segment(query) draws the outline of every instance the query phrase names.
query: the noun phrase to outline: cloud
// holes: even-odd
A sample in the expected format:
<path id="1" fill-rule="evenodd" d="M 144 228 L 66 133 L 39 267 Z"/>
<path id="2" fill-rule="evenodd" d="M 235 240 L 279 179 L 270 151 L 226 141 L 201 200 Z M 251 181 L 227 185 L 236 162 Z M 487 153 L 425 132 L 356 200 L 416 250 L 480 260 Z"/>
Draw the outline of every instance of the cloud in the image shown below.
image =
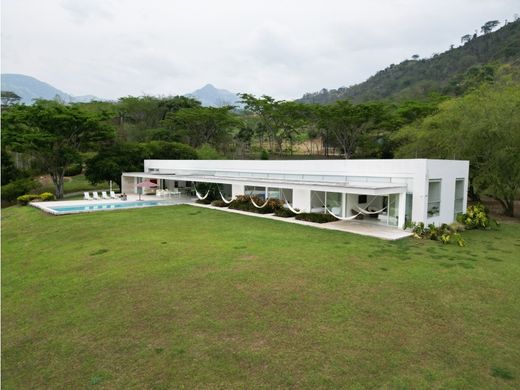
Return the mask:
<path id="1" fill-rule="evenodd" d="M 325 0 L 320 3 L 309 0 L 296 0 L 249 2 L 238 0 L 185 2 L 165 0 L 45 0 L 3 0 L 2 5 L 2 71 L 29 74 L 75 95 L 91 94 L 107 98 L 145 93 L 166 95 L 190 92 L 208 83 L 235 92 L 250 92 L 258 95 L 267 94 L 280 99 L 291 99 L 322 88 L 336 88 L 357 83 L 392 63 L 398 63 L 416 53 L 425 56 L 448 49 L 450 44 L 457 44 L 464 33 L 471 33 L 489 19 L 510 19 L 517 10 L 517 0 L 439 0 L 435 2 L 423 0 L 366 0 L 362 2 L 334 0 Z"/>

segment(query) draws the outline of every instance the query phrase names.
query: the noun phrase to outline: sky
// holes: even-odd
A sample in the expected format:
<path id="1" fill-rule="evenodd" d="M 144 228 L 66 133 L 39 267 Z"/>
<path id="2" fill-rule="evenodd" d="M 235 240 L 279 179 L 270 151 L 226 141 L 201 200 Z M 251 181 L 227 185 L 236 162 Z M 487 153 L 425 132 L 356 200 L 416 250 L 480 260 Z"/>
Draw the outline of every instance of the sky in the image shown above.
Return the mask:
<path id="1" fill-rule="evenodd" d="M 447 50 L 451 44 L 458 45 L 461 36 L 473 32 L 489 20 L 513 20 L 515 13 L 520 13 L 520 2 L 516 0 L 342 0 L 264 0 L 258 1 L 216 0 L 2 0 L 1 19 L 1 73 L 20 73 L 34 77 L 72 95 L 94 95 L 100 98 L 111 99 L 131 95 L 173 95 L 189 93 L 209 83 L 231 91 L 273 96 L 278 99 L 295 99 L 307 92 L 352 85 L 363 81 L 379 70 L 417 54 L 424 57 Z"/>

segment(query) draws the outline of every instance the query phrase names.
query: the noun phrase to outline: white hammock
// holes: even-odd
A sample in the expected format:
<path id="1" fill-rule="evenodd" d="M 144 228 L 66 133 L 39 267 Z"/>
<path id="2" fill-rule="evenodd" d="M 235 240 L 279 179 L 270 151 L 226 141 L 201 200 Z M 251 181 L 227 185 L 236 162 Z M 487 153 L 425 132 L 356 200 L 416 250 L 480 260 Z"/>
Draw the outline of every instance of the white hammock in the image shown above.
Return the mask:
<path id="1" fill-rule="evenodd" d="M 210 190 L 209 188 L 205 196 L 200 195 L 200 194 L 196 188 L 195 186 L 195 191 L 196 195 L 199 200 L 204 200 L 209 196 Z"/>
<path id="2" fill-rule="evenodd" d="M 223 202 L 227 204 L 228 204 L 232 203 L 233 199 L 229 200 L 229 201 L 225 199 L 225 198 L 220 189 L 221 188 L 217 186 L 219 191 L 219 193 Z"/>
<path id="3" fill-rule="evenodd" d="M 269 198 L 265 200 L 265 202 L 262 206 L 258 206 L 255 202 L 252 196 L 250 196 L 250 199 L 252 203 L 256 208 L 261 209 L 263 208 L 268 204 Z"/>
<path id="4" fill-rule="evenodd" d="M 360 213 L 365 215 L 369 215 L 378 214 L 387 209 L 387 206 L 386 206 L 380 210 L 376 211 L 370 211 L 363 209 L 358 206 L 354 206 L 354 209 Z"/>
<path id="5" fill-rule="evenodd" d="M 291 206 L 282 190 L 279 192 L 281 192 L 285 202 L 285 206 L 292 212 L 296 214 L 301 214 L 305 211 L 298 211 Z"/>
<path id="6" fill-rule="evenodd" d="M 353 220 L 362 214 L 375 214 L 376 212 L 370 212 L 366 210 L 362 209 L 358 206 L 355 207 L 356 211 L 358 211 L 358 213 L 349 217 L 340 217 L 335 214 L 330 210 L 328 208 L 325 204 L 319 197 L 315 191 L 314 193 L 315 195 L 318 199 L 323 205 L 326 212 L 327 212 L 336 218 L 343 221 L 349 221 Z M 367 208 L 376 198 L 375 197 L 367 204 Z M 381 210 L 381 211 L 377 212 L 378 213 L 384 210 L 386 207 Z"/>

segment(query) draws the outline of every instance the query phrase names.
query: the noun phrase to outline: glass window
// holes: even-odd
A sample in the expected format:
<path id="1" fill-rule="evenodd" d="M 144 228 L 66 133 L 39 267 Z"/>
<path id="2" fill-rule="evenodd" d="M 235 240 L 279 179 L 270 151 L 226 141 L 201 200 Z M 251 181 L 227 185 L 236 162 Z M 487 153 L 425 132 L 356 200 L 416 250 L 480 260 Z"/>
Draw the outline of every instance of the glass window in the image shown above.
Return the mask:
<path id="1" fill-rule="evenodd" d="M 326 204 L 328 209 L 334 214 L 338 216 L 342 216 L 342 195 L 341 193 L 331 192 L 327 192 L 326 195 Z"/>
<path id="2" fill-rule="evenodd" d="M 440 215 L 441 191 L 441 180 L 429 180 L 428 197 L 428 207 L 427 211 L 428 215 L 428 218 L 438 216 Z"/>
<path id="3" fill-rule="evenodd" d="M 460 214 L 464 212 L 463 208 L 464 194 L 464 179 L 457 179 L 456 181 L 455 190 L 454 210 L 454 214 L 455 218 L 458 214 Z"/>

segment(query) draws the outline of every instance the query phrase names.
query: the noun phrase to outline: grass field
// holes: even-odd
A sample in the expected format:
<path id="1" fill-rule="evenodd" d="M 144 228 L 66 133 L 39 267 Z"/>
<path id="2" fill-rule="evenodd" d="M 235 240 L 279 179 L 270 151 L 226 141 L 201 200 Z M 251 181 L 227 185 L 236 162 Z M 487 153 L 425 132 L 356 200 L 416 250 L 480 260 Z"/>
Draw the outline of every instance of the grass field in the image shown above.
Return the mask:
<path id="1" fill-rule="evenodd" d="M 64 186 L 64 190 L 65 198 L 72 198 L 66 194 L 76 193 L 84 191 L 102 190 L 106 190 L 110 187 L 108 182 L 98 183 L 97 185 L 93 185 L 87 180 L 83 174 L 65 178 Z M 55 188 L 50 178 L 46 176 L 43 185 L 39 188 L 39 192 L 48 192 L 55 193 Z M 84 195 L 74 195 L 71 197 L 82 199 Z M 115 191 L 117 188 L 117 184 L 113 183 Z"/>
<path id="2" fill-rule="evenodd" d="M 464 233 L 467 248 L 410 239 L 392 242 L 187 206 L 175 206 L 53 217 L 32 208 L 5 208 L 2 219 L 2 389 L 53 388 L 277 388 L 520 388 L 520 223 L 504 223 L 499 231 L 473 231 Z"/>

